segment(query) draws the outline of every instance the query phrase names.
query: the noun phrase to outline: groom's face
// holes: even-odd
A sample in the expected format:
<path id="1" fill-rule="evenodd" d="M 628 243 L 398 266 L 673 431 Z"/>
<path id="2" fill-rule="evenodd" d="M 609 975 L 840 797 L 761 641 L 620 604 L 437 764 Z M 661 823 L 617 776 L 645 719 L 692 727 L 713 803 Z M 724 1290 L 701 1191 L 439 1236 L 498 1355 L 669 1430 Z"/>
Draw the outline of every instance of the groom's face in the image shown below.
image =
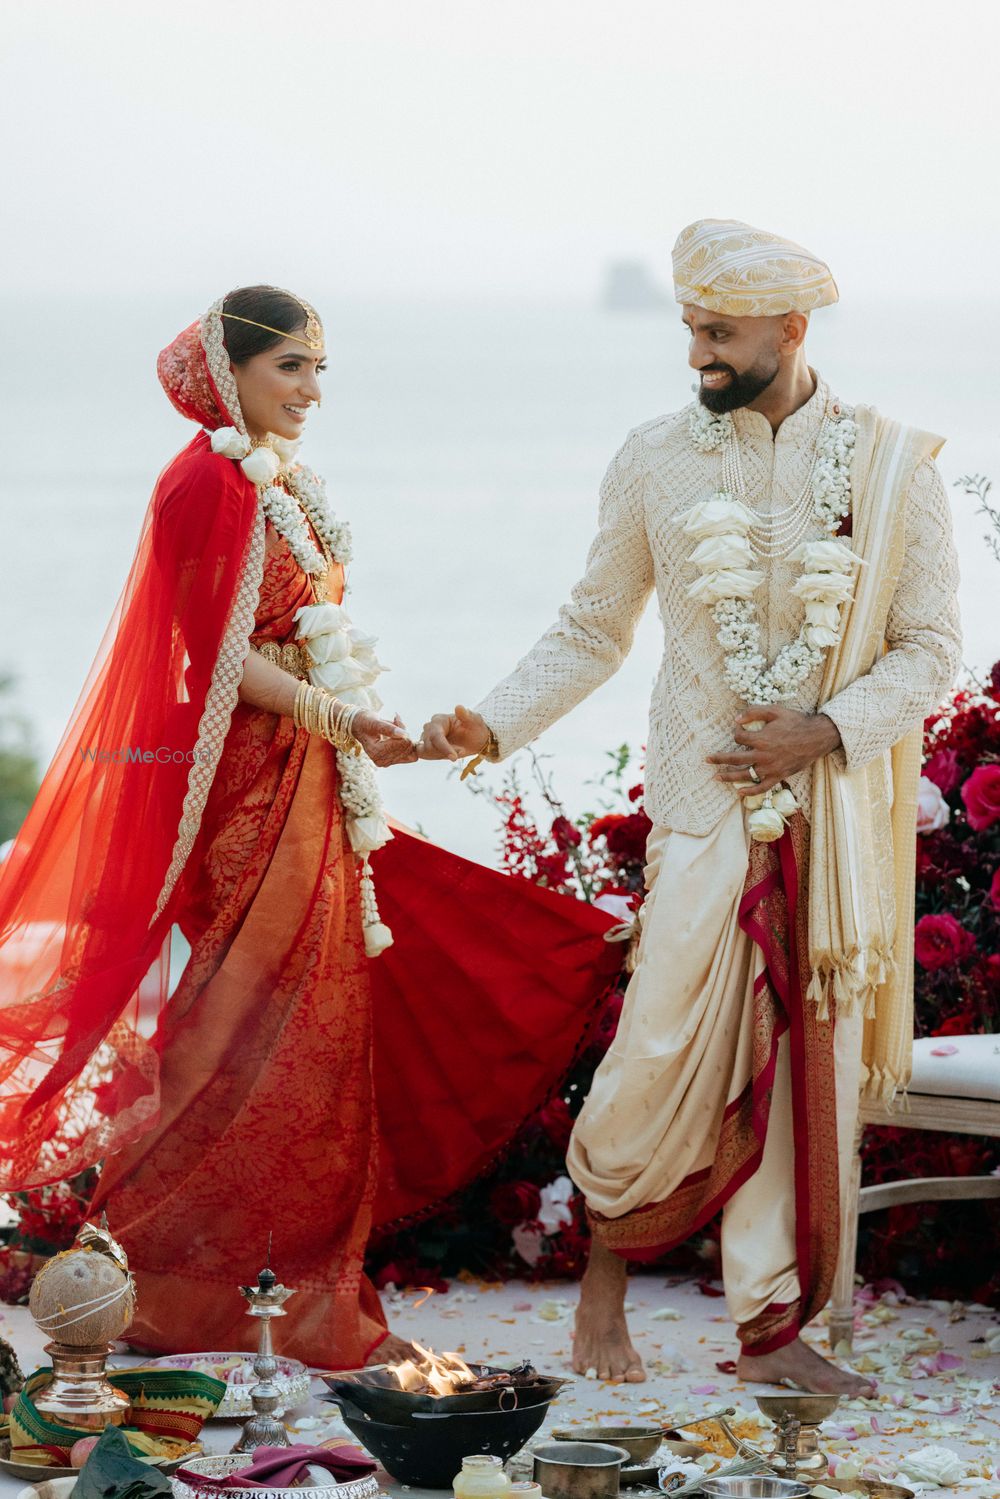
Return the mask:
<path id="1" fill-rule="evenodd" d="M 684 304 L 683 321 L 690 334 L 689 365 L 699 373 L 699 399 L 706 408 L 716 414 L 751 405 L 773 382 L 781 366 L 780 351 L 785 320 L 784 316 L 728 318 L 695 305 Z"/>

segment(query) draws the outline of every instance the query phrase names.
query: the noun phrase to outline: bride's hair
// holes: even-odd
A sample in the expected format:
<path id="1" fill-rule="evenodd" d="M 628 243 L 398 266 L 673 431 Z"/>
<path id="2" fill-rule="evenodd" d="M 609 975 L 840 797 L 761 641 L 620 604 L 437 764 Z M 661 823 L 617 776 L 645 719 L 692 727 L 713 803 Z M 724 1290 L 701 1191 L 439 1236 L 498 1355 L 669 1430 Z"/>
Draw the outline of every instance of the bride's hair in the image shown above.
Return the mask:
<path id="1" fill-rule="evenodd" d="M 239 365 L 281 342 L 281 335 L 251 324 L 264 324 L 287 333 L 298 333 L 305 325 L 306 313 L 301 303 L 289 293 L 265 285 L 238 288 L 224 298 L 223 311 L 252 321 L 242 322 L 223 317 L 225 347 L 233 363 Z"/>

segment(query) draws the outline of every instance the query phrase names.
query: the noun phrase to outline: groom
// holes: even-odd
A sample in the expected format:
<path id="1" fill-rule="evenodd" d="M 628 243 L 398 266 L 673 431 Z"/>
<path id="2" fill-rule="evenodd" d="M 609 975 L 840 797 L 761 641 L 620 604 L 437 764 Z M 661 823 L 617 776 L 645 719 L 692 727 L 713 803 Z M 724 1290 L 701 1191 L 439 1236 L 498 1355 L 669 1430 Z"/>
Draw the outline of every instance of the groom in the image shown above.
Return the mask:
<path id="1" fill-rule="evenodd" d="M 739 1376 L 822 1391 L 863 1392 L 867 1382 L 820 1357 L 799 1335 L 827 1301 L 836 1262 L 839 1212 L 861 1089 L 888 1095 L 906 1082 L 909 1061 L 913 846 L 921 722 L 949 689 L 960 661 L 956 565 L 947 499 L 933 460 L 941 441 L 841 402 L 805 360 L 810 312 L 838 300 L 830 269 L 802 247 L 738 222 L 705 220 L 685 228 L 674 247 L 675 288 L 699 385 L 697 402 L 631 431 L 602 482 L 599 525 L 584 574 L 555 623 L 475 710 L 438 715 L 423 729 L 425 756 L 507 758 L 569 711 L 620 667 L 653 589 L 664 626 L 664 655 L 651 702 L 646 781 L 650 836 L 639 946 L 617 1036 L 598 1071 L 570 1143 L 567 1166 L 586 1199 L 593 1240 L 574 1335 L 574 1369 L 608 1379 L 645 1379 L 625 1318 L 626 1261 L 652 1260 L 722 1212 L 722 1276 L 741 1345 Z"/>

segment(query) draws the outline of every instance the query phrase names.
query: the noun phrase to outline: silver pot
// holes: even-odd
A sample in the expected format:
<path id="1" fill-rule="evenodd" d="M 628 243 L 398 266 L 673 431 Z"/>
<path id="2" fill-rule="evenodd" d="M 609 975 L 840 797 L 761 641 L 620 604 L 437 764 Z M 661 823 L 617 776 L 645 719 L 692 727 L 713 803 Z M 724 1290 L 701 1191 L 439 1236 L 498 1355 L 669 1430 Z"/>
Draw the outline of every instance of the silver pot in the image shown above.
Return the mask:
<path id="1" fill-rule="evenodd" d="M 539 1445 L 533 1452 L 533 1478 L 540 1484 L 546 1499 L 618 1499 L 621 1468 L 630 1456 L 622 1447 L 596 1442 L 556 1441 Z"/>
<path id="2" fill-rule="evenodd" d="M 705 1478 L 701 1486 L 702 1493 L 712 1499 L 804 1499 L 811 1493 L 811 1485 L 788 1479 L 759 1475 Z"/>

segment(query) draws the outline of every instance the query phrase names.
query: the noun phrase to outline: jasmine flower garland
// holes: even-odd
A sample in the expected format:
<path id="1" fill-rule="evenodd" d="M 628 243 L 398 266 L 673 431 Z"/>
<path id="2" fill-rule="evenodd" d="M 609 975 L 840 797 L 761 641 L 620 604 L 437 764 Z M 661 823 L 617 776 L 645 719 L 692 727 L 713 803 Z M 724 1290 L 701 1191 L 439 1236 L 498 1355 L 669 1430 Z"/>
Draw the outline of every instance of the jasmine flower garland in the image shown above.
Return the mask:
<path id="1" fill-rule="evenodd" d="M 727 686 L 746 704 L 769 704 L 792 699 L 839 638 L 840 606 L 853 598 L 853 571 L 860 559 L 835 535 L 851 508 L 850 466 L 858 425 L 836 408 L 837 418 L 826 422 L 820 437 L 812 475 L 813 507 L 818 523 L 832 535 L 829 540 L 803 542 L 788 555 L 803 568 L 791 592 L 804 603 L 804 621 L 795 640 L 781 649 L 770 667 L 760 648 L 761 632 L 753 597 L 766 575 L 752 566 L 752 513 L 740 499 L 724 489 L 679 516 L 679 523 L 697 542 L 690 558 L 701 574 L 688 588 L 688 595 L 710 607 L 724 655 L 723 670 Z M 795 804 L 792 793 L 785 788 L 749 799 L 751 836 L 765 841 L 778 836 Z M 719 451 L 739 440 L 730 414 L 715 415 L 697 404 L 689 416 L 689 432 L 692 443 L 701 452 Z"/>

